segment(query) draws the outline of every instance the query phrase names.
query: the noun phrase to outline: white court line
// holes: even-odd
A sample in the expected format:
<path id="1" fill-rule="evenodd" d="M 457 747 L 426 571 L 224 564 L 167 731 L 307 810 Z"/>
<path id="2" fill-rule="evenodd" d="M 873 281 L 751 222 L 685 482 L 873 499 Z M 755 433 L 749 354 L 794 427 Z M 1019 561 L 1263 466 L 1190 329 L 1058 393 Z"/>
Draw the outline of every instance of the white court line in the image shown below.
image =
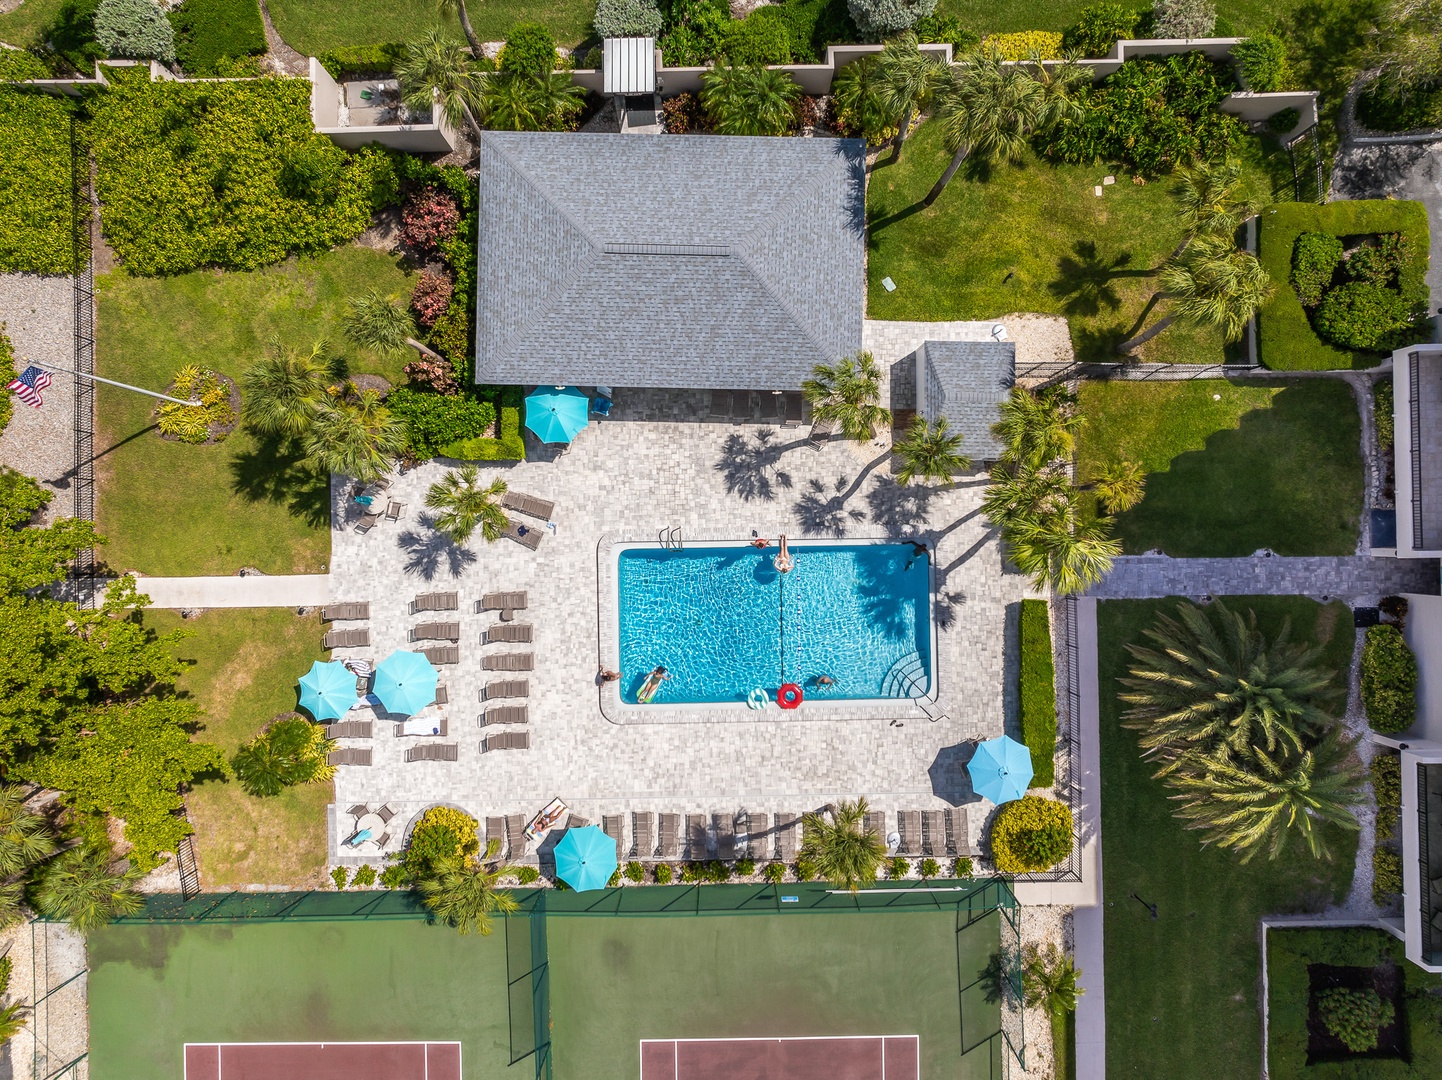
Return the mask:
<path id="1" fill-rule="evenodd" d="M 672 1039 L 640 1039 L 638 1049 L 644 1069 L 644 1045 L 649 1044 L 661 1044 L 670 1043 L 673 1047 L 673 1080 L 682 1080 L 679 1071 L 679 1047 L 681 1043 L 733 1042 L 737 1043 L 756 1042 L 813 1041 L 881 1041 L 882 1080 L 886 1079 L 886 1040 L 891 1039 L 895 1040 L 910 1039 L 916 1044 L 916 1076 L 920 1077 L 919 1034 L 892 1034 L 888 1035 L 857 1035 L 754 1037 L 715 1037 Z"/>

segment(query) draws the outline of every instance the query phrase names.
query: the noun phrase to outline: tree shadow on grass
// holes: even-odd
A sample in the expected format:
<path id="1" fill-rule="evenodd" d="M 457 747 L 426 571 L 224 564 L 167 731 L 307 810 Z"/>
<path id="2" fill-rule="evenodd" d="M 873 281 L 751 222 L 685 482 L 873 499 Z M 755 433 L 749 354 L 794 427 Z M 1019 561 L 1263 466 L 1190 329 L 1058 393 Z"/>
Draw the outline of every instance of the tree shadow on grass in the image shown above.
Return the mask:
<path id="1" fill-rule="evenodd" d="M 1058 260 L 1056 278 L 1047 285 L 1048 292 L 1063 303 L 1063 310 L 1068 316 L 1093 317 L 1104 311 L 1115 312 L 1120 308 L 1121 298 L 1111 284 L 1117 278 L 1151 276 L 1152 270 L 1131 268 L 1131 251 L 1125 251 L 1106 257 L 1099 255 L 1095 242 L 1083 240 L 1075 243 L 1072 254 Z"/>
<path id="2" fill-rule="evenodd" d="M 232 490 L 252 502 L 268 502 L 285 505 L 291 514 L 313 527 L 325 527 L 330 521 L 329 477 L 306 464 L 298 446 L 289 440 L 259 435 L 251 448 L 238 451 L 231 459 Z"/>
<path id="3" fill-rule="evenodd" d="M 406 573 L 416 575 L 429 582 L 437 576 L 444 562 L 451 576 L 458 577 L 477 560 L 477 555 L 468 548 L 460 547 L 444 534 L 434 529 L 434 517 L 423 513 L 418 520 L 425 532 L 408 529 L 399 534 L 398 544 L 408 557 L 404 568 Z"/>

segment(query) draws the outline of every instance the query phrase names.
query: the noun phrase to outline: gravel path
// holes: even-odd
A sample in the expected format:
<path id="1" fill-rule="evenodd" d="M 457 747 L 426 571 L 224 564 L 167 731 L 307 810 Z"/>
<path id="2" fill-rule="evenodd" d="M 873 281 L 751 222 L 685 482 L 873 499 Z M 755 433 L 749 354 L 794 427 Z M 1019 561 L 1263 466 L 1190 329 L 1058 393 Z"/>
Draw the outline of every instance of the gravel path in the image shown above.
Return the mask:
<path id="1" fill-rule="evenodd" d="M 43 393 L 43 406 L 35 409 L 15 399 L 12 421 L 0 437 L 0 463 L 31 475 L 55 495 L 47 512 L 50 518 L 72 515 L 71 475 L 74 467 L 74 377 L 58 375 Z M 43 277 L 25 274 L 0 274 L 0 317 L 13 344 L 17 370 L 23 370 L 26 357 L 68 368 L 74 364 L 74 333 L 73 280 L 67 276 Z"/>

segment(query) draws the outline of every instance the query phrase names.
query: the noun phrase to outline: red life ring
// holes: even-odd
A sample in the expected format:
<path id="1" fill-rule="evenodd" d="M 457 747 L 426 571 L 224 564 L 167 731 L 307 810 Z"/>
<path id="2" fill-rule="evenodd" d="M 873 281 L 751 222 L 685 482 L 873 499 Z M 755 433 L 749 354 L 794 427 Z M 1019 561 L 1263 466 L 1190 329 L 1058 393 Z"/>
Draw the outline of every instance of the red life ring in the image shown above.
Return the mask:
<path id="1" fill-rule="evenodd" d="M 781 685 L 777 693 L 777 704 L 784 709 L 794 709 L 803 701 L 803 693 L 801 687 L 797 684 L 788 682 Z"/>

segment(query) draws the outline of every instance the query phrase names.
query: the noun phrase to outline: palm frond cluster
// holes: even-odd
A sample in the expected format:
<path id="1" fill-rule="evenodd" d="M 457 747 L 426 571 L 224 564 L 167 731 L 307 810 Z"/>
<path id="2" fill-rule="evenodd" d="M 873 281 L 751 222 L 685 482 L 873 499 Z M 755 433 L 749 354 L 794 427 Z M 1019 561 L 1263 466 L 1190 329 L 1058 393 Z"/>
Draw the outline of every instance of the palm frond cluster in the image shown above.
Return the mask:
<path id="1" fill-rule="evenodd" d="M 464 544 L 479 529 L 487 543 L 499 539 L 507 528 L 507 516 L 497 500 L 507 491 L 507 482 L 497 476 L 489 485 L 481 486 L 476 465 L 464 465 L 458 470 L 452 470 L 428 489 L 425 501 L 428 508 L 438 511 L 432 526 L 458 544 Z"/>
<path id="2" fill-rule="evenodd" d="M 336 770 L 327 760 L 336 743 L 326 737 L 324 728 L 298 715 L 276 720 L 262 733 L 238 750 L 232 760 L 232 766 L 242 787 L 251 795 L 262 797 L 278 795 L 286 786 L 327 781 L 333 778 Z"/>
<path id="3" fill-rule="evenodd" d="M 1155 775 L 1173 789 L 1177 817 L 1203 834 L 1203 843 L 1233 848 L 1246 863 L 1264 848 L 1275 859 L 1295 833 L 1315 858 L 1330 858 L 1323 827 L 1359 828 L 1350 808 L 1360 802 L 1363 767 L 1355 751 L 1355 744 L 1329 710 L 1341 700 L 1330 671 L 1316 665 L 1321 649 L 1289 641 L 1289 624 L 1270 642 L 1259 629 L 1254 612 L 1244 616 L 1217 602 L 1208 610 L 1182 602 L 1175 618 L 1164 616 L 1145 634 L 1152 644 L 1127 645 L 1135 663 L 1123 683 L 1124 725 L 1138 732 L 1144 755 L 1157 764 Z"/>
<path id="4" fill-rule="evenodd" d="M 491 917 L 496 914 L 505 915 L 518 911 L 519 903 L 510 891 L 499 888 L 499 881 L 504 876 L 515 873 L 515 868 L 500 863 L 497 858 L 500 846 L 499 839 L 490 839 L 483 857 L 460 855 L 440 861 L 433 873 L 418 879 L 416 886 L 422 900 L 439 919 L 454 927 L 463 935 L 475 932 L 485 937 L 492 932 Z"/>
<path id="5" fill-rule="evenodd" d="M 983 500 L 983 510 L 992 525 L 1001 529 L 1009 559 L 1023 572 L 1031 575 L 1036 588 L 1049 586 L 1059 594 L 1079 593 L 1105 575 L 1122 546 L 1111 535 L 1111 518 L 1094 516 L 1085 507 L 1067 471 L 1083 421 L 1075 396 L 1058 386 L 1038 393 L 1015 386 L 992 430 L 1006 447 L 990 475 L 991 481 Z M 1112 476 L 1115 488 L 1108 505 L 1121 509 L 1140 497 L 1140 477 Z"/>
<path id="6" fill-rule="evenodd" d="M 853 802 L 843 802 L 830 808 L 827 812 L 807 813 L 803 818 L 803 839 L 799 857 L 812 867 L 816 875 L 829 881 L 837 888 L 844 888 L 854 892 L 863 884 L 875 881 L 886 855 L 886 846 L 882 838 L 866 825 L 867 801 L 863 797 Z"/>
<path id="7" fill-rule="evenodd" d="M 803 381 L 802 390 L 812 409 L 812 418 L 815 425 L 841 431 L 846 438 L 860 440 L 872 439 L 878 427 L 890 422 L 891 413 L 880 404 L 881 371 L 871 353 L 864 351 L 844 358 L 832 365 L 817 365 L 811 378 Z"/>

